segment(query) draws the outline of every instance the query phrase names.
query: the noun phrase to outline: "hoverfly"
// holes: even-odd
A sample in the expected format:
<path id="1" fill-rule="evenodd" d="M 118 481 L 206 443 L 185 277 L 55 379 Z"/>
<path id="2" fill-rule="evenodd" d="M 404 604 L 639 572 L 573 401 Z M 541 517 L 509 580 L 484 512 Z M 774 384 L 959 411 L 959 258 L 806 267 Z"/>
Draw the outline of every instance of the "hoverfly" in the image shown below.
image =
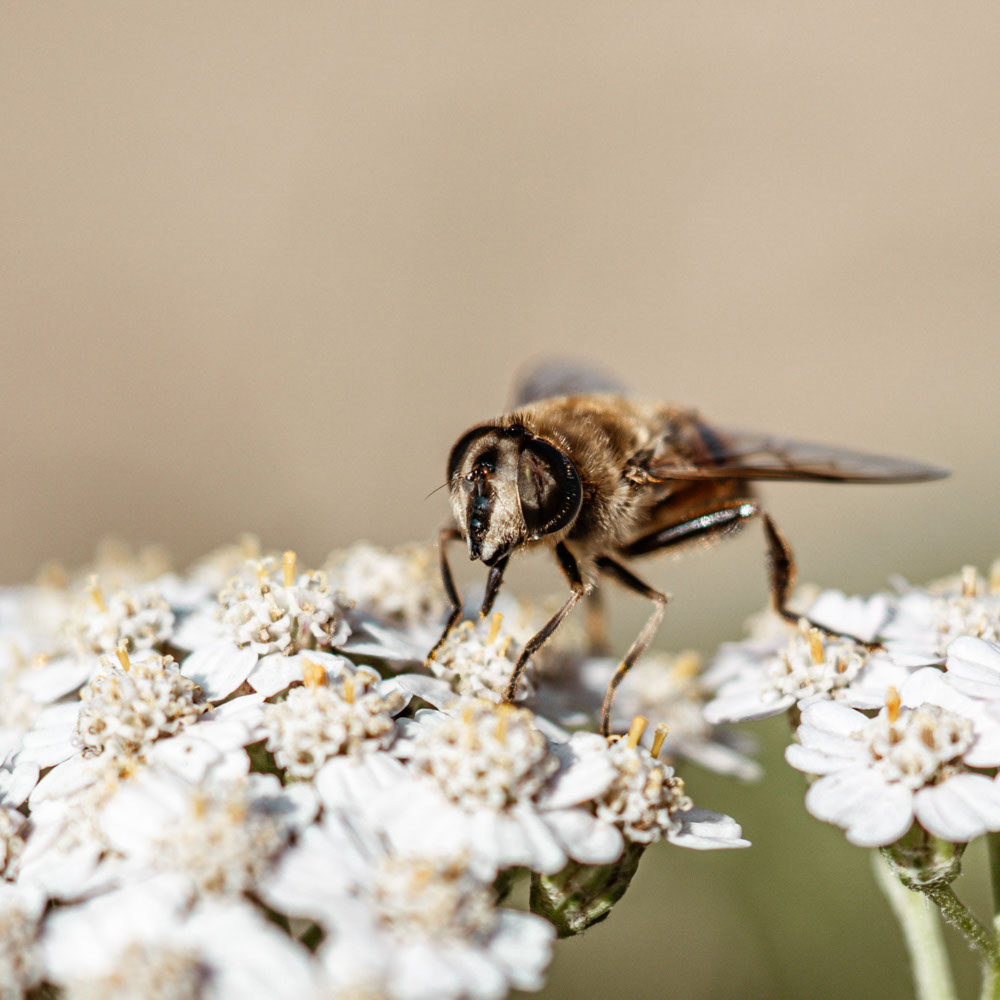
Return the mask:
<path id="1" fill-rule="evenodd" d="M 450 541 L 465 540 L 471 558 L 490 567 L 480 614 L 489 614 L 513 553 L 543 546 L 552 550 L 570 586 L 570 596 L 549 621 L 525 644 L 505 690 L 505 700 L 512 700 L 524 666 L 584 596 L 591 595 L 601 574 L 654 603 L 648 619 L 610 679 L 602 707 L 601 733 L 608 736 L 614 690 L 650 643 L 663 617 L 668 597 L 633 574 L 623 561 L 699 542 L 713 542 L 733 534 L 755 517 L 762 522 L 768 551 L 770 598 L 775 611 L 791 623 L 802 617 L 787 607 L 796 569 L 789 545 L 756 497 L 751 484 L 761 480 L 790 480 L 839 483 L 910 483 L 943 478 L 946 470 L 906 460 L 715 427 L 693 411 L 664 403 L 639 401 L 599 372 L 583 367 L 545 365 L 529 372 L 516 388 L 513 409 L 465 432 L 449 452 L 447 476 L 454 522 L 440 532 L 440 570 L 451 610 L 444 632 L 428 657 L 432 659 L 463 613 L 445 548 Z"/>

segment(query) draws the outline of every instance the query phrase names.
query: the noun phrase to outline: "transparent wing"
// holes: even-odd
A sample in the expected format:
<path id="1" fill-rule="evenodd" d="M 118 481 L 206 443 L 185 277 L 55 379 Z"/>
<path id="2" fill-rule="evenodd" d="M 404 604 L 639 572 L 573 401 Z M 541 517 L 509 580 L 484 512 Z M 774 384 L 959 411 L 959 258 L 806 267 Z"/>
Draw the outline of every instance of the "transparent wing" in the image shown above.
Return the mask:
<path id="1" fill-rule="evenodd" d="M 703 457 L 689 464 L 686 456 L 675 453 L 660 459 L 653 458 L 645 465 L 649 475 L 655 479 L 706 480 L 711 479 L 782 480 L 871 483 L 902 483 L 934 480 L 946 477 L 949 470 L 910 460 L 742 431 L 720 431 L 700 426 L 700 435 L 708 448 L 700 449 Z"/>
<path id="2" fill-rule="evenodd" d="M 614 393 L 620 395 L 629 395 L 630 391 L 626 386 L 602 369 L 579 362 L 557 359 L 548 359 L 532 363 L 520 371 L 514 383 L 511 402 L 511 409 L 545 399 L 569 395 L 597 393 Z"/>

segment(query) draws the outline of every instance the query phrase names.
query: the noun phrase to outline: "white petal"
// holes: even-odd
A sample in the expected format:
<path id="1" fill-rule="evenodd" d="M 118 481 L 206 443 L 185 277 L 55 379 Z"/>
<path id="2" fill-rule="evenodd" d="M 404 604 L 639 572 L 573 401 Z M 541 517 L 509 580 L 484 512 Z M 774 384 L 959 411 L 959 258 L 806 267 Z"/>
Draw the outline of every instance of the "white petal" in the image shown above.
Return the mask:
<path id="1" fill-rule="evenodd" d="M 913 794 L 902 784 L 886 782 L 870 769 L 852 768 L 820 778 L 809 789 L 806 795 L 806 809 L 817 818 L 845 827 L 850 841 L 861 846 L 881 846 L 892 843 L 904 834 L 911 824 L 913 816 Z"/>
<path id="2" fill-rule="evenodd" d="M 369 800 L 377 791 L 408 779 L 409 773 L 403 764 L 383 753 L 375 753 L 361 756 L 336 756 L 327 761 L 316 775 L 315 786 L 324 804 L 328 807 L 346 807 Z"/>
<path id="3" fill-rule="evenodd" d="M 802 726 L 843 739 L 849 739 L 866 725 L 868 719 L 859 712 L 836 701 L 824 700 L 810 704 L 802 713 Z"/>
<path id="4" fill-rule="evenodd" d="M 616 778 L 616 771 L 606 752 L 607 743 L 600 737 L 600 752 L 585 752 L 579 755 L 574 752 L 574 742 L 579 743 L 575 738 L 570 743 L 559 745 L 554 749 L 558 756 L 567 761 L 538 797 L 538 803 L 545 808 L 558 809 L 580 804 L 600 796 Z"/>
<path id="5" fill-rule="evenodd" d="M 40 771 L 39 766 L 33 762 L 11 766 L 0 767 L 0 804 L 10 808 L 15 808 L 21 805 L 38 783 Z"/>
<path id="6" fill-rule="evenodd" d="M 716 724 L 759 720 L 780 714 L 796 703 L 793 696 L 780 697 L 773 701 L 763 701 L 757 689 L 743 686 L 741 690 L 723 691 L 714 699 L 704 706 L 703 714 L 709 723 Z"/>
<path id="7" fill-rule="evenodd" d="M 257 661 L 257 654 L 250 648 L 239 649 L 233 642 L 224 640 L 198 650 L 185 658 L 180 665 L 181 673 L 199 684 L 206 698 L 212 701 L 220 700 L 235 690 L 244 682 Z"/>
<path id="8" fill-rule="evenodd" d="M 567 859 L 560 842 L 531 805 L 516 802 L 507 812 L 515 819 L 529 848 L 530 854 L 530 867 L 543 874 L 556 873 L 565 866 Z"/>
<path id="9" fill-rule="evenodd" d="M 675 845 L 702 850 L 750 847 L 750 842 L 742 837 L 742 830 L 739 824 L 729 816 L 697 808 L 694 808 L 678 815 L 682 823 L 681 831 L 667 834 L 667 839 Z"/>
<path id="10" fill-rule="evenodd" d="M 798 744 L 791 744 L 785 748 L 785 760 L 792 767 L 808 774 L 819 775 L 824 775 L 833 773 L 855 765 L 857 760 L 852 757 L 836 756 Z"/>
<path id="11" fill-rule="evenodd" d="M 247 904 L 233 900 L 216 900 L 210 898 L 201 903 L 184 926 L 184 935 L 207 961 L 210 971 L 206 1000 L 270 1000 L 275 997 L 304 997 L 311 994 L 314 981 L 308 952 Z"/>
<path id="12" fill-rule="evenodd" d="M 543 984 L 543 973 L 551 958 L 556 930 L 547 921 L 533 914 L 501 909 L 499 913 L 499 927 L 489 944 L 490 953 L 502 968 L 513 987 L 522 990 L 539 990 Z"/>
<path id="13" fill-rule="evenodd" d="M 864 640 L 873 640 L 888 619 L 890 609 L 888 600 L 884 595 L 878 594 L 868 599 L 856 596 L 848 597 L 841 592 L 831 590 L 821 594 L 809 609 L 808 615 L 810 619 L 828 627 L 831 631 L 855 636 Z"/>
<path id="14" fill-rule="evenodd" d="M 970 636 L 963 636 L 956 639 L 947 647 L 947 672 L 950 680 L 957 689 L 970 696 L 990 700 L 1000 699 L 1000 643 L 993 642 Z"/>
<path id="15" fill-rule="evenodd" d="M 53 766 L 69 759 L 81 751 L 81 746 L 75 743 L 76 725 L 79 714 L 80 703 L 77 701 L 49 706 L 41 712 L 32 729 L 24 735 L 22 743 L 23 748 L 17 755 L 17 763 L 36 763 L 42 768 Z"/>
<path id="16" fill-rule="evenodd" d="M 288 655 L 278 652 L 262 656 L 247 676 L 247 681 L 254 690 L 266 698 L 285 690 L 291 683 L 303 681 L 303 666 L 306 659 L 319 660 L 319 655 L 302 653 Z"/>
<path id="17" fill-rule="evenodd" d="M 364 622 L 340 648 L 346 653 L 372 657 L 397 662 L 424 662 L 435 640 L 423 634 L 411 634 L 385 628 L 373 622 Z"/>
<path id="18" fill-rule="evenodd" d="M 548 811 L 542 814 L 543 820 L 559 840 L 570 857 L 585 864 L 609 864 L 620 856 L 623 845 L 621 833 L 615 825 L 599 821 L 596 816 L 583 809 L 561 809 Z"/>
<path id="19" fill-rule="evenodd" d="M 73 655 L 52 660 L 43 667 L 23 672 L 19 680 L 19 687 L 30 694 L 35 701 L 45 704 L 51 703 L 82 686 L 90 677 L 99 662 L 99 658 L 95 656 L 79 657 Z"/>
<path id="20" fill-rule="evenodd" d="M 981 774 L 958 774 L 936 785 L 922 788 L 914 795 L 914 810 L 921 825 L 930 832 L 950 842 L 966 842 L 987 831 L 1000 829 L 1000 789 L 995 782 Z"/>
<path id="21" fill-rule="evenodd" d="M 102 849 L 97 843 L 88 842 L 67 850 L 50 850 L 39 856 L 26 848 L 21 860 L 19 882 L 39 887 L 51 898 L 72 900 L 85 893 L 90 879 L 96 868 Z"/>
<path id="22" fill-rule="evenodd" d="M 451 707 L 460 699 L 449 683 L 443 679 L 412 673 L 398 675 L 394 680 L 401 690 L 411 696 L 417 697 L 438 709 L 446 709 Z"/>

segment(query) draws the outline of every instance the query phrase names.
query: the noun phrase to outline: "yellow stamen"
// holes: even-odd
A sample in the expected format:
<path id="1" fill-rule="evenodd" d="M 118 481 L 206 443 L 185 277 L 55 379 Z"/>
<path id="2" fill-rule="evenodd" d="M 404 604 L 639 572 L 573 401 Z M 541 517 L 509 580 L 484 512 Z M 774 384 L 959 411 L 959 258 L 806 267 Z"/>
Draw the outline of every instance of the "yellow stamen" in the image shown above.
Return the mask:
<path id="1" fill-rule="evenodd" d="M 107 606 L 102 592 L 98 585 L 98 578 L 95 573 L 88 578 L 88 592 L 98 609 L 102 613 L 107 613 Z"/>
<path id="2" fill-rule="evenodd" d="M 680 681 L 685 681 L 697 676 L 701 668 L 701 657 L 696 651 L 686 650 L 678 654 L 670 671 L 672 676 Z"/>
<path id="3" fill-rule="evenodd" d="M 976 567 L 968 565 L 963 567 L 961 572 L 962 580 L 962 594 L 966 597 L 974 597 L 977 592 L 977 572 Z"/>
<path id="4" fill-rule="evenodd" d="M 260 586 L 267 580 L 268 572 L 263 559 L 257 563 L 256 570 L 256 578 Z"/>
<path id="5" fill-rule="evenodd" d="M 633 749 L 637 747 L 647 725 L 648 720 L 642 716 L 636 716 L 633 720 L 627 735 L 627 742 L 629 747 Z"/>
<path id="6" fill-rule="evenodd" d="M 810 629 L 808 637 L 811 657 L 815 665 L 819 665 L 823 663 L 824 659 L 824 651 L 820 631 L 814 628 Z"/>
<path id="7" fill-rule="evenodd" d="M 116 655 L 123 670 L 127 672 L 130 668 L 131 664 L 126 645 L 123 643 L 118 645 L 115 651 Z"/>
<path id="8" fill-rule="evenodd" d="M 343 680 L 343 696 L 345 701 L 349 704 L 353 704 L 355 700 L 356 689 L 354 676 L 350 674 L 345 674 Z"/>
<path id="9" fill-rule="evenodd" d="M 498 654 L 502 657 L 506 656 L 511 645 L 514 637 L 508 634 L 501 641 L 498 647 Z"/>
<path id="10" fill-rule="evenodd" d="M 990 591 L 995 594 L 1000 592 L 1000 560 L 996 560 L 991 566 L 989 580 Z"/>
<path id="11" fill-rule="evenodd" d="M 305 660 L 302 666 L 303 680 L 306 687 L 316 689 L 324 685 L 325 681 L 325 670 L 321 664 L 311 660 Z"/>
<path id="12" fill-rule="evenodd" d="M 663 723 L 659 723 L 654 732 L 654 736 L 650 752 L 654 758 L 658 757 L 668 733 L 668 726 Z"/>
<path id="13" fill-rule="evenodd" d="M 284 585 L 290 587 L 294 584 L 295 576 L 296 554 L 293 550 L 288 550 L 283 553 L 282 561 Z"/>
<path id="14" fill-rule="evenodd" d="M 500 630 L 503 619 L 503 615 L 499 612 L 495 612 L 492 616 L 491 625 L 486 641 L 486 645 L 492 645 L 496 640 Z"/>
<path id="15" fill-rule="evenodd" d="M 498 741 L 502 743 L 505 741 L 508 726 L 508 722 L 514 710 L 512 706 L 506 703 L 502 703 L 497 706 L 497 723 L 496 736 Z"/>
<path id="16" fill-rule="evenodd" d="M 887 691 L 886 698 L 886 702 L 887 714 L 889 722 L 893 725 L 898 719 L 900 714 L 901 700 L 898 690 L 895 686 L 890 686 Z"/>

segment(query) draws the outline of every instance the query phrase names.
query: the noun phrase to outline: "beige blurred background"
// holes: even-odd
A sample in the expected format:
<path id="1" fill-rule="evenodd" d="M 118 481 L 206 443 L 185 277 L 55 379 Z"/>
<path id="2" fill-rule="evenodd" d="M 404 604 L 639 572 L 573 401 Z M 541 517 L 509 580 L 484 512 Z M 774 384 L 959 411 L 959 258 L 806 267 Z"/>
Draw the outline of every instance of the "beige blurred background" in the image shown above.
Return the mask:
<path id="1" fill-rule="evenodd" d="M 450 3 L 99 3 L 3 5 L 0 27 L 0 320 L 3 329 L 1 583 L 28 579 L 46 559 L 83 563 L 103 536 L 164 544 L 181 564 L 246 529 L 311 561 L 361 536 L 385 543 L 428 538 L 444 518 L 443 459 L 460 430 L 501 408 L 515 366 L 536 354 L 575 355 L 611 367 L 645 394 L 691 404 L 721 422 L 937 461 L 955 470 L 949 482 L 906 488 L 773 487 L 769 507 L 797 549 L 803 578 L 859 591 L 881 586 L 891 572 L 921 580 L 1000 555 L 998 432 L 1000 178 L 1000 14 L 994 3 Z M 866 857 L 802 813 L 802 782 L 780 764 L 781 728 L 763 726 L 770 778 L 750 790 L 696 772 L 688 779 L 701 803 L 735 813 L 757 846 L 736 858 L 661 850 L 609 922 L 560 948 L 547 995 L 732 997 L 824 995 L 908 996 L 900 942 L 868 877 Z M 677 594 L 659 643 L 710 649 L 765 601 L 761 538 L 755 531 L 707 555 L 646 565 L 647 576 Z M 511 587 L 559 588 L 558 574 L 544 564 L 509 574 Z M 618 601 L 615 621 L 623 637 L 644 611 Z"/>

